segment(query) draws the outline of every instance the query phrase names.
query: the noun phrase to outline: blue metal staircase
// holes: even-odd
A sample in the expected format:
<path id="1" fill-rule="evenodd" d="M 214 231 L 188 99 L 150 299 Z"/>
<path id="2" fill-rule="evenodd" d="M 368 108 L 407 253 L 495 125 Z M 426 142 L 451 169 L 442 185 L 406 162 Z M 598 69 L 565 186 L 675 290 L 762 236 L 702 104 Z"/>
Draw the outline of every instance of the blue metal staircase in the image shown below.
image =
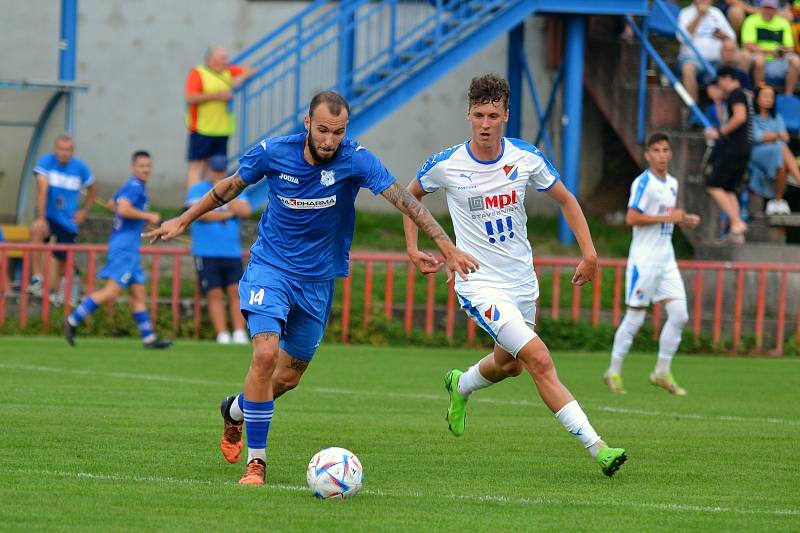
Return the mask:
<path id="1" fill-rule="evenodd" d="M 310 96 L 321 90 L 335 90 L 347 98 L 351 106 L 350 136 L 360 134 L 481 49 L 519 25 L 534 13 L 598 14 L 642 14 L 647 12 L 647 0 L 345 0 L 339 1 L 317 0 L 278 29 L 258 41 L 233 59 L 234 63 L 248 64 L 259 70 L 236 92 L 233 104 L 239 120 L 238 131 L 230 150 L 232 158 L 237 158 L 261 138 L 300 131 Z"/>

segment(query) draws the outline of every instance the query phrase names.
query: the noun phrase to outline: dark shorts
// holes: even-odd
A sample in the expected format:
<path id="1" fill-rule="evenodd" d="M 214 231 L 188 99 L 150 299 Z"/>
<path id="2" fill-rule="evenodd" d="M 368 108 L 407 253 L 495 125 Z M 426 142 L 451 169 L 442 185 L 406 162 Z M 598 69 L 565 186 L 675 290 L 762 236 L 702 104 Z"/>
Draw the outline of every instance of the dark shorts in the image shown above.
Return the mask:
<path id="1" fill-rule="evenodd" d="M 209 290 L 220 288 L 224 289 L 229 286 L 238 284 L 243 274 L 243 269 L 241 259 L 235 258 L 195 257 L 195 263 L 201 288 L 201 292 L 205 294 Z"/>
<path id="2" fill-rule="evenodd" d="M 720 188 L 729 192 L 736 192 L 737 187 L 741 183 L 748 166 L 749 160 L 749 154 L 745 155 L 738 154 L 734 155 L 728 155 L 723 152 L 719 154 L 714 162 L 710 173 L 706 180 L 706 186 L 710 188 Z"/>
<path id="3" fill-rule="evenodd" d="M 188 141 L 188 161 L 204 161 L 217 154 L 221 154 L 227 157 L 227 150 L 228 136 L 208 136 L 195 132 L 191 132 Z"/>
<path id="4" fill-rule="evenodd" d="M 77 240 L 77 233 L 75 233 L 56 222 L 48 218 L 47 220 L 50 230 L 49 235 L 45 238 L 45 242 L 48 242 L 51 238 L 55 237 L 56 243 L 61 244 L 75 244 Z M 62 262 L 66 260 L 66 251 L 54 251 L 52 255 Z"/>

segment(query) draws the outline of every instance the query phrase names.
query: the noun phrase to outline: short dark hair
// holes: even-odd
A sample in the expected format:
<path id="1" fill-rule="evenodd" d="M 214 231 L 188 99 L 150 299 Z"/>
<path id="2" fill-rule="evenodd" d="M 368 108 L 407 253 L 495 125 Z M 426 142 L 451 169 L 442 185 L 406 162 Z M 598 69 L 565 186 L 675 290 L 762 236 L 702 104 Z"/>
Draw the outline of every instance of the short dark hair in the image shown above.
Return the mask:
<path id="1" fill-rule="evenodd" d="M 131 159 L 131 163 L 135 163 L 138 158 L 142 157 L 151 158 L 150 153 L 144 150 L 137 150 L 132 154 Z"/>
<path id="2" fill-rule="evenodd" d="M 734 79 L 738 81 L 738 78 L 736 69 L 730 66 L 722 66 L 717 69 L 717 75 L 716 79 L 718 80 L 721 78 L 726 77 Z"/>
<path id="3" fill-rule="evenodd" d="M 468 93 L 469 103 L 469 107 L 490 103 L 495 104 L 499 102 L 503 104 L 504 108 L 508 110 L 508 106 L 510 91 L 510 86 L 506 80 L 494 74 L 487 74 L 479 77 L 474 77 L 471 81 Z"/>
<path id="4" fill-rule="evenodd" d="M 323 91 L 313 96 L 309 105 L 308 114 L 309 117 L 313 117 L 313 113 L 316 108 L 323 103 L 326 104 L 329 111 L 336 116 L 340 115 L 343 109 L 347 112 L 349 117 L 350 111 L 349 105 L 347 102 L 341 95 L 333 91 Z"/>
<path id="5" fill-rule="evenodd" d="M 657 143 L 664 141 L 668 143 L 670 141 L 669 137 L 666 133 L 660 132 L 655 132 L 648 137 L 646 141 L 646 149 L 648 149 Z"/>

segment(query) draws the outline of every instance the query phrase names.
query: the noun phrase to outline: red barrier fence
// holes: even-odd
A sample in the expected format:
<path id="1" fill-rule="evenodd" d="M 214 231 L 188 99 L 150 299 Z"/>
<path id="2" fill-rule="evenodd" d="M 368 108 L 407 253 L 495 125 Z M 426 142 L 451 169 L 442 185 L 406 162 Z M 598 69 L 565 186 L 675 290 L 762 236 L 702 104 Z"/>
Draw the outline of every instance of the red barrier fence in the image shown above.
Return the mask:
<path id="1" fill-rule="evenodd" d="M 786 337 L 800 336 L 800 265 L 701 261 L 680 261 L 691 316 L 688 330 L 696 336 L 708 335 L 716 346 L 727 339 L 733 351 L 739 351 L 748 339 L 755 353 L 778 355 L 783 354 Z M 420 329 L 428 336 L 441 333 L 453 339 L 458 325 L 465 327 L 468 344 L 474 340 L 476 327 L 457 310 L 451 282 L 445 287 L 445 273 L 439 273 L 422 279 L 404 254 L 355 252 L 351 254 L 351 275 L 343 281 L 337 296 L 341 311 L 333 318 L 341 320 L 341 342 L 349 343 L 356 316 L 361 327 L 367 327 L 377 311 L 388 321 L 401 319 L 406 333 Z M 618 324 L 623 313 L 625 259 L 601 259 L 597 281 L 583 287 L 568 287 L 577 259 L 542 257 L 535 260 L 541 291 L 538 314 L 553 319 L 569 319 L 577 322 L 586 321 L 595 326 L 603 322 Z M 103 245 L 46 245 L 0 243 L 0 328 L 8 320 L 9 301 L 15 304 L 20 329 L 27 327 L 33 301 L 28 292 L 32 252 L 62 250 L 67 252 L 65 293 L 69 294 L 77 261 L 84 266 L 86 294 L 96 287 L 97 261 L 107 248 Z M 177 330 L 181 317 L 181 302 L 190 297 L 195 337 L 199 335 L 202 301 L 196 282 L 191 284 L 191 291 L 181 287 L 181 276 L 194 280 L 193 269 L 184 268 L 183 261 L 189 261 L 190 253 L 186 247 L 146 247 L 141 248 L 145 271 L 149 273 L 151 315 L 155 322 L 160 307 L 169 306 L 173 331 Z M 19 291 L 13 291 L 9 285 L 11 255 L 18 255 Z M 49 298 L 41 298 L 40 310 L 43 332 L 47 332 L 51 311 Z M 655 305 L 651 314 L 654 335 L 658 335 L 662 319 L 661 306 Z M 168 279 L 171 285 L 167 303 L 159 294 L 162 279 Z M 51 272 L 56 263 L 49 253 L 45 257 L 45 274 Z M 45 275 L 45 295 L 49 289 L 51 275 Z M 405 286 L 404 294 L 397 294 L 398 283 Z M 65 312 L 69 312 L 69 298 L 64 302 Z"/>

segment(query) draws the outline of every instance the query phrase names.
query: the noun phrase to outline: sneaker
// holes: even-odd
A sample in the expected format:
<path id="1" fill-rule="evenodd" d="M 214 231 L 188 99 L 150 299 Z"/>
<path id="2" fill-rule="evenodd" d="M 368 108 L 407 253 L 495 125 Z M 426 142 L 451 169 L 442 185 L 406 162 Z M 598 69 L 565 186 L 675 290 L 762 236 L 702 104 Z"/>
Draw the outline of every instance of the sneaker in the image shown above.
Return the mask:
<path id="1" fill-rule="evenodd" d="M 779 201 L 774 199 L 768 201 L 765 207 L 765 214 L 768 216 L 779 215 Z"/>
<path id="2" fill-rule="evenodd" d="M 249 485 L 263 485 L 265 482 L 266 464 L 260 459 L 254 459 L 249 462 L 243 475 L 238 484 Z"/>
<path id="3" fill-rule="evenodd" d="M 627 459 L 626 450 L 621 448 L 612 448 L 606 445 L 600 447 L 595 458 L 603 473 L 605 475 L 609 477 L 613 476 Z"/>
<path id="4" fill-rule="evenodd" d="M 168 340 L 157 338 L 150 342 L 144 342 L 143 345 L 146 349 L 164 349 L 168 348 L 172 345 L 172 341 Z"/>
<path id="5" fill-rule="evenodd" d="M 787 201 L 783 199 L 779 200 L 778 199 L 779 205 L 779 213 L 777 214 L 784 215 L 791 215 L 792 213 L 791 209 Z"/>
<path id="6" fill-rule="evenodd" d="M 679 396 L 685 396 L 688 392 L 676 383 L 672 374 L 660 375 L 653 372 L 649 376 L 649 381 L 652 385 L 662 387 L 672 394 Z"/>
<path id="7" fill-rule="evenodd" d="M 450 431 L 457 437 L 463 435 L 465 428 L 466 406 L 468 398 L 461 395 L 458 391 L 458 384 L 460 377 L 464 372 L 456 369 L 451 369 L 446 375 L 444 379 L 445 387 L 449 394 L 450 398 L 449 405 L 447 410 L 446 417 Z"/>
<path id="8" fill-rule="evenodd" d="M 237 396 L 228 396 L 220 403 L 220 411 L 224 421 L 224 428 L 220 444 L 220 451 L 227 462 L 232 464 L 237 463 L 240 459 L 243 446 L 242 439 L 243 422 L 237 422 L 230 418 L 230 408 L 233 402 L 236 401 Z"/>
<path id="9" fill-rule="evenodd" d="M 234 330 L 232 336 L 232 340 L 231 338 L 233 344 L 241 344 L 239 345 L 249 344 L 249 340 L 247 335 L 244 330 Z"/>
<path id="10" fill-rule="evenodd" d="M 75 345 L 75 334 L 77 328 L 69 323 L 67 318 L 62 319 L 62 330 L 65 338 L 70 345 L 74 347 Z"/>
<path id="11" fill-rule="evenodd" d="M 30 283 L 27 288 L 28 293 L 32 295 L 37 297 L 41 297 L 43 293 L 43 279 L 39 276 L 33 276 Z"/>
<path id="12" fill-rule="evenodd" d="M 603 376 L 604 381 L 608 387 L 610 392 L 615 393 L 626 394 L 627 392 L 624 387 L 622 379 L 620 373 L 611 373 L 607 371 Z"/>
<path id="13" fill-rule="evenodd" d="M 217 334 L 216 341 L 219 344 L 230 344 L 231 342 L 231 336 L 229 332 L 225 331 L 224 331 Z"/>

